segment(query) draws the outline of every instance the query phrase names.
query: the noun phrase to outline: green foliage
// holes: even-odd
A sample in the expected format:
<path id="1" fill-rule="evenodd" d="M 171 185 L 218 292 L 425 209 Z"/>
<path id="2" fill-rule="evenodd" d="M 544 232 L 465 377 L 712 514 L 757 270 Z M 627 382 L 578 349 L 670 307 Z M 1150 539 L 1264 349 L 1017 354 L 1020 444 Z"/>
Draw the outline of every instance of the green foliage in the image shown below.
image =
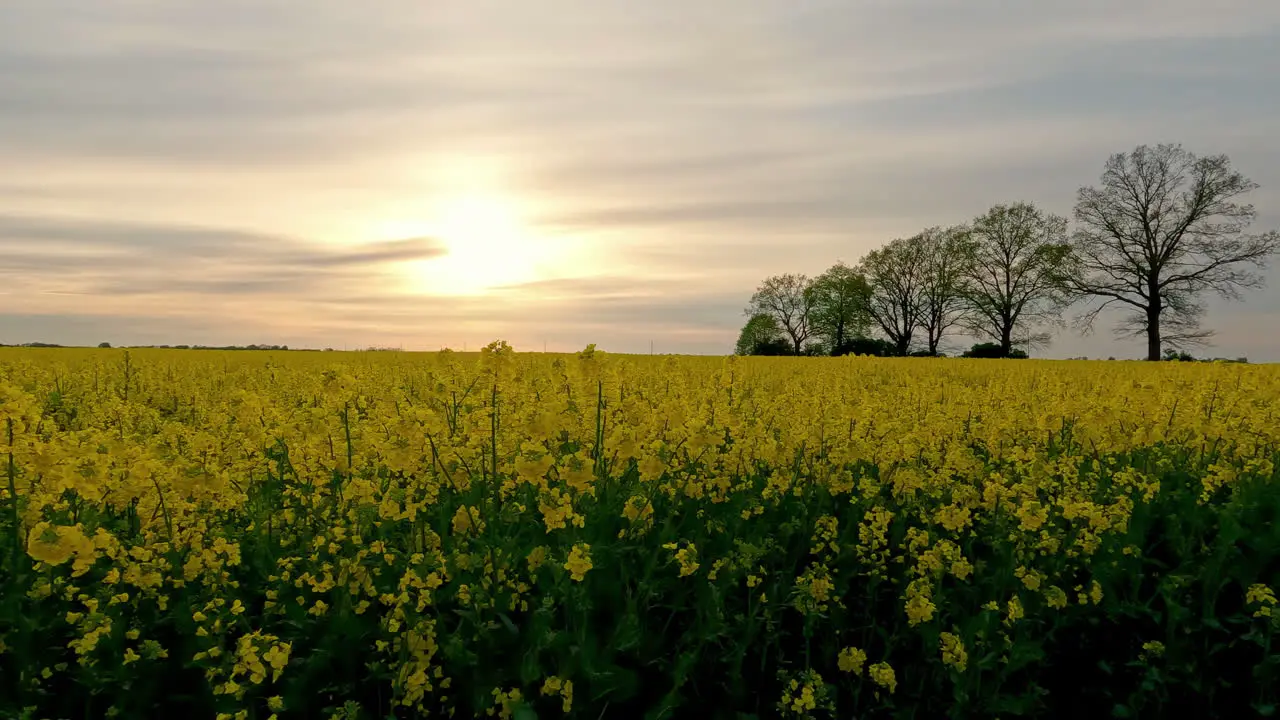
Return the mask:
<path id="1" fill-rule="evenodd" d="M 750 317 L 767 316 L 773 319 L 781 336 L 790 342 L 792 354 L 801 354 L 806 343 L 815 337 L 814 310 L 815 295 L 811 290 L 811 280 L 805 275 L 792 273 L 767 277 L 756 289 L 745 312 Z"/>
<path id="2" fill-rule="evenodd" d="M 854 338 L 865 336 L 870 330 L 872 322 L 867 310 L 868 303 L 871 295 L 871 287 L 863 274 L 843 263 L 837 263 L 812 281 L 809 288 L 813 306 L 812 319 L 815 335 L 821 338 L 827 349 L 843 347 Z"/>
<path id="3" fill-rule="evenodd" d="M 1061 277 L 1068 264 L 1070 247 L 1067 243 L 1067 222 L 1065 218 L 1044 211 L 1030 203 L 997 204 L 971 222 L 966 238 L 969 257 L 965 272 L 966 327 L 977 337 L 990 340 L 1006 348 L 1037 344 L 1047 341 L 1050 336 L 1040 328 L 1059 324 L 1068 299 L 1064 291 Z"/>
<path id="4" fill-rule="evenodd" d="M 753 355 L 772 356 L 793 354 L 792 346 L 784 336 L 777 320 L 771 315 L 761 313 L 752 316 L 744 326 L 735 347 L 735 355 Z"/>
<path id="5" fill-rule="evenodd" d="M 867 312 L 877 328 L 894 347 L 896 355 L 908 355 L 915 334 L 924 319 L 927 291 L 929 286 L 927 257 L 928 249 L 920 234 L 911 238 L 896 239 L 866 255 L 859 264 L 859 271 L 864 274 L 871 286 L 871 293 L 867 305 Z"/>
<path id="6" fill-rule="evenodd" d="M 866 337 L 853 337 L 841 346 L 833 349 L 832 355 L 860 355 L 882 357 L 891 357 L 896 355 L 896 349 L 893 344 L 883 339 Z"/>
<path id="7" fill-rule="evenodd" d="M 1028 354 L 1023 350 L 1014 348 L 1006 353 L 999 343 L 985 342 L 975 344 L 968 350 L 964 352 L 962 356 L 968 358 L 1000 358 L 1023 359 L 1028 358 Z"/>

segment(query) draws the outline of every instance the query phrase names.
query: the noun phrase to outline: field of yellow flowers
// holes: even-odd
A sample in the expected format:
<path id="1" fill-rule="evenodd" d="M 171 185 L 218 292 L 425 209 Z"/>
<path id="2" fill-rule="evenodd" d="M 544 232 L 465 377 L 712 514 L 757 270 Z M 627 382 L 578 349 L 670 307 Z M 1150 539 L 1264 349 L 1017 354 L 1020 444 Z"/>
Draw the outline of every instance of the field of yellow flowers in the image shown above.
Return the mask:
<path id="1" fill-rule="evenodd" d="M 497 342 L 478 354 L 38 350 L 0 351 L 0 717 L 120 718 L 699 717 L 1249 717 L 1272 715 L 1280 698 L 1280 607 L 1280 369 L 1218 364 L 843 358 L 697 358 L 519 354 Z"/>

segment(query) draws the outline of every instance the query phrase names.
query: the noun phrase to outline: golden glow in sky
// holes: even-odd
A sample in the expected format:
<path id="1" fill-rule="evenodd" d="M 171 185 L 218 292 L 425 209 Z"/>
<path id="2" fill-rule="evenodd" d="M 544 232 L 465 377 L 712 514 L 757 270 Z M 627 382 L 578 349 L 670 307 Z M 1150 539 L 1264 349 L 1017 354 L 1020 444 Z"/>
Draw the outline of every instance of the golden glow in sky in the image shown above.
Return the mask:
<path id="1" fill-rule="evenodd" d="M 405 281 L 407 291 L 415 294 L 457 296 L 478 295 L 497 287 L 541 280 L 554 268 L 558 253 L 552 239 L 537 236 L 526 223 L 517 201 L 497 193 L 466 192 L 442 196 L 431 201 L 417 218 L 393 219 L 381 222 L 378 233 L 381 239 L 424 237 L 435 239 L 445 246 L 447 254 L 436 258 L 406 262 L 399 270 Z"/>

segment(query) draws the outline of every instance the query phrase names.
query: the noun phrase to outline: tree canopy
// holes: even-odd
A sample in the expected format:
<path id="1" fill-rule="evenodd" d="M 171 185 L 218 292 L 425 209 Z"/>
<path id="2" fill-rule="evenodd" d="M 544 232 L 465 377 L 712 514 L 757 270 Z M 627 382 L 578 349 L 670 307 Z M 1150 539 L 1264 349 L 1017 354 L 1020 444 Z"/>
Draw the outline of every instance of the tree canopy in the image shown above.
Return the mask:
<path id="1" fill-rule="evenodd" d="M 866 255 L 858 267 L 870 282 L 872 288 L 867 307 L 868 314 L 878 328 L 894 346 L 898 355 L 906 355 L 909 351 L 922 314 L 925 288 L 924 245 L 914 238 L 899 238 Z"/>
<path id="2" fill-rule="evenodd" d="M 1213 332 L 1201 327 L 1206 294 L 1238 301 L 1243 290 L 1259 287 L 1264 281 L 1258 272 L 1280 248 L 1280 232 L 1248 233 L 1257 213 L 1242 197 L 1259 186 L 1234 169 L 1226 155 L 1199 157 L 1175 144 L 1163 144 L 1112 155 L 1106 162 L 1098 185 L 1079 188 L 1073 213 L 1074 228 L 1068 228 L 1068 220 L 1025 201 L 996 204 L 967 224 L 931 227 L 868 252 L 855 266 L 839 262 L 812 280 L 802 273 L 768 276 L 751 297 L 737 351 L 757 353 L 786 344 L 789 354 L 825 352 L 841 354 L 874 348 L 874 354 L 939 354 L 944 337 L 960 328 L 978 342 L 968 355 L 1014 357 L 1048 343 L 1066 308 L 1077 303 L 1084 308 L 1077 325 L 1088 331 L 1108 309 L 1124 310 L 1116 333 L 1146 338 L 1148 359 L 1159 360 L 1164 350 L 1205 342 Z"/>
<path id="3" fill-rule="evenodd" d="M 1199 326 L 1204 312 L 1203 297 L 1208 292 L 1230 299 L 1239 299 L 1241 290 L 1260 286 L 1263 278 L 1254 271 L 1280 248 L 1280 234 L 1273 231 L 1256 235 L 1245 232 L 1257 215 L 1252 205 L 1239 202 L 1241 197 L 1259 186 L 1234 169 L 1226 155 L 1199 157 L 1177 145 L 1163 144 L 1112 155 L 1105 164 L 1100 185 L 1080 188 L 1074 212 L 1077 227 L 1071 238 L 1071 266 L 1059 276 L 1073 296 L 1094 306 L 1080 318 L 1082 327 L 1090 328 L 1102 311 L 1115 306 L 1126 311 L 1117 333 L 1146 337 L 1148 360 L 1160 360 L 1164 346 L 1181 347 L 1204 342 L 1213 332 Z"/>
<path id="4" fill-rule="evenodd" d="M 848 352 L 852 342 L 856 339 L 865 337 L 870 332 L 871 320 L 867 310 L 867 305 L 871 292 L 870 284 L 860 272 L 839 261 L 813 280 L 810 286 L 812 297 L 812 321 L 814 333 L 822 340 L 830 354 L 843 354 Z"/>
<path id="5" fill-rule="evenodd" d="M 921 290 L 919 328 L 924 331 L 928 355 L 937 355 L 941 341 L 966 315 L 966 283 L 969 264 L 972 258 L 967 249 L 967 228 L 959 225 L 947 228 L 930 227 L 909 241 L 919 245 L 921 260 Z"/>
<path id="6" fill-rule="evenodd" d="M 813 298 L 808 277 L 802 274 L 783 274 L 769 277 L 764 280 L 753 295 L 745 314 L 749 316 L 766 315 L 772 317 L 792 344 L 794 352 L 798 354 L 803 350 L 805 342 L 813 335 L 814 329 L 812 320 Z"/>
<path id="7" fill-rule="evenodd" d="M 1050 337 L 1042 328 L 1059 322 L 1066 299 L 1059 280 L 1069 253 L 1066 237 L 1067 218 L 1048 213 L 1027 202 L 996 205 L 972 221 L 968 230 L 966 248 L 970 256 L 965 268 L 966 328 L 975 336 L 998 344 L 1004 357 L 1015 348 L 1045 344 Z"/>

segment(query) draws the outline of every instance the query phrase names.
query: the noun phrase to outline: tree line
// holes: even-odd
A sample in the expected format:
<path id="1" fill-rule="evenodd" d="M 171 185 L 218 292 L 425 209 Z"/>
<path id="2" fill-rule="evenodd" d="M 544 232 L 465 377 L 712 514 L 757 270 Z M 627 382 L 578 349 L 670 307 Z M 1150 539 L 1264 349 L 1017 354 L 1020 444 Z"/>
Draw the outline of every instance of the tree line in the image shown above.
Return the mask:
<path id="1" fill-rule="evenodd" d="M 1079 188 L 1073 213 L 1074 224 L 1029 202 L 998 204 L 964 224 L 932 227 L 869 252 L 853 267 L 839 262 L 820 275 L 784 274 L 767 277 L 752 295 L 735 351 L 739 354 L 786 355 L 811 354 L 938 355 L 944 338 L 961 330 L 981 341 L 965 355 L 992 357 L 1025 357 L 1028 350 L 1047 344 L 1069 308 L 1077 307 L 1076 327 L 1090 332 L 1104 310 L 1123 310 L 1115 330 L 1118 335 L 1146 339 L 1148 360 L 1160 360 L 1165 350 L 1207 343 L 1213 332 L 1202 327 L 1205 295 L 1239 300 L 1243 290 L 1261 287 L 1267 260 L 1280 249 L 1280 232 L 1248 233 L 1257 211 L 1241 198 L 1259 186 L 1233 168 L 1227 155 L 1200 157 L 1175 144 L 1160 144 L 1113 155 L 1105 162 L 1099 185 Z"/>

